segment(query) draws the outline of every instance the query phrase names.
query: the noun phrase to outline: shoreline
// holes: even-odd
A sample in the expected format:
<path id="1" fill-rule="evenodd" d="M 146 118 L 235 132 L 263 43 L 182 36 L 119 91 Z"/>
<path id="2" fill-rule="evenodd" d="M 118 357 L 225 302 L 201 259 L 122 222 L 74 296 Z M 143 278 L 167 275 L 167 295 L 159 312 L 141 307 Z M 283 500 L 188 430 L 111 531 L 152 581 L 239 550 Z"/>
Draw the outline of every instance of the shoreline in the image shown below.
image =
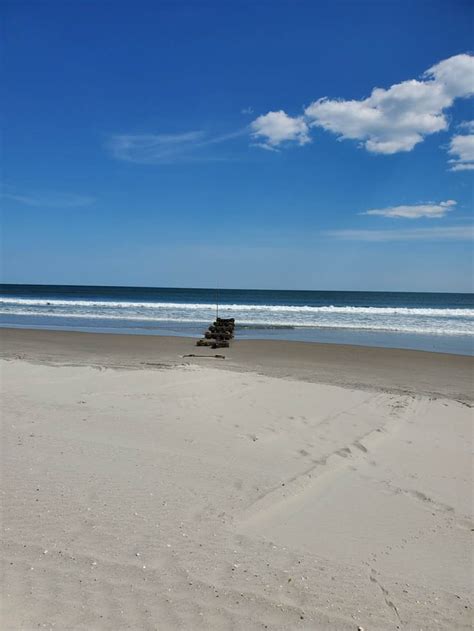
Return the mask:
<path id="1" fill-rule="evenodd" d="M 389 328 L 381 328 L 321 325 L 317 326 L 305 325 L 298 326 L 285 324 L 277 325 L 236 323 L 236 337 L 240 340 L 260 340 L 285 341 L 365 347 L 411 350 L 460 355 L 474 356 L 474 337 L 466 332 L 450 333 L 436 332 L 432 330 L 397 330 Z M 128 320 L 98 320 L 92 326 L 90 320 L 78 318 L 75 322 L 63 323 L 71 318 L 59 318 L 51 315 L 51 323 L 44 318 L 37 321 L 33 321 L 26 317 L 19 317 L 18 321 L 1 318 L 0 327 L 8 329 L 46 330 L 62 332 L 72 332 L 172 337 L 199 338 L 209 323 L 209 319 L 201 321 L 151 321 L 146 325 L 143 320 L 132 321 Z"/>
<path id="2" fill-rule="evenodd" d="M 407 350 L 415 350 L 453 355 L 461 355 L 474 356 L 474 337 L 466 334 L 445 334 L 415 331 L 396 331 L 389 329 L 363 329 L 350 327 L 274 325 L 238 325 L 236 327 L 236 337 L 240 340 L 267 340 L 324 344 L 331 344 Z M 107 326 L 103 325 L 90 326 L 74 324 L 64 325 L 33 322 L 7 322 L 0 322 L 0 329 L 23 329 L 83 333 L 99 333 L 115 335 L 138 335 L 168 337 L 182 337 L 195 339 L 200 337 L 209 322 L 162 322 L 160 326 L 121 326 Z"/>
<path id="3" fill-rule="evenodd" d="M 158 367 L 171 367 L 186 364 L 204 365 L 242 372 L 251 372 L 273 377 L 287 378 L 317 383 L 367 390 L 450 398 L 468 404 L 474 401 L 472 378 L 474 367 L 474 357 L 429 351 L 336 344 L 274 340 L 234 340 L 229 348 L 215 351 L 194 346 L 196 338 L 156 335 L 111 334 L 86 332 L 10 328 L 2 327 L 0 331 L 1 348 L 0 356 L 5 359 L 20 358 L 35 363 L 78 365 L 93 365 L 116 368 L 152 369 Z M 213 358 L 214 354 L 225 355 L 225 360 Z"/>

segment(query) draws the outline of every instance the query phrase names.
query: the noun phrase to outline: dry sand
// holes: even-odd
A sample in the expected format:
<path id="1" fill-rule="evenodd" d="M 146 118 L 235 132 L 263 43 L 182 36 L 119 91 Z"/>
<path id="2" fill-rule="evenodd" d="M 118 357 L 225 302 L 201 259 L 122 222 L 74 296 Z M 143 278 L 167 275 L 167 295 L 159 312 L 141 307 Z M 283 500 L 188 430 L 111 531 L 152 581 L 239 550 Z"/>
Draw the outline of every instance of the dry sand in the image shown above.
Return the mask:
<path id="1" fill-rule="evenodd" d="M 185 339 L 2 330 L 2 629 L 62 629 L 307 630 L 471 629 L 472 447 L 472 358 L 416 352 L 276 342 L 238 343 L 224 351 L 226 359 L 181 357 L 201 351 Z"/>

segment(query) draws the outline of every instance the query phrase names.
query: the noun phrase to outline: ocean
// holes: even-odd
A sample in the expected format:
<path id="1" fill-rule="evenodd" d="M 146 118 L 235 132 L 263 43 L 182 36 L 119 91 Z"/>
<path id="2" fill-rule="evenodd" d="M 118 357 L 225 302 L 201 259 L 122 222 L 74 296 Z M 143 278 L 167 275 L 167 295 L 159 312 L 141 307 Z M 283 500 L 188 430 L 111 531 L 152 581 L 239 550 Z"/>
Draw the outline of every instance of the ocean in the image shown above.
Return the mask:
<path id="1" fill-rule="evenodd" d="M 308 291 L 160 288 L 32 285 L 4 285 L 0 287 L 0 326 L 105 332 L 199 337 L 216 315 L 216 304 L 218 300 L 219 316 L 236 318 L 236 336 L 240 339 L 272 339 L 351 344 L 413 349 L 474 355 L 474 294 L 330 291 Z"/>

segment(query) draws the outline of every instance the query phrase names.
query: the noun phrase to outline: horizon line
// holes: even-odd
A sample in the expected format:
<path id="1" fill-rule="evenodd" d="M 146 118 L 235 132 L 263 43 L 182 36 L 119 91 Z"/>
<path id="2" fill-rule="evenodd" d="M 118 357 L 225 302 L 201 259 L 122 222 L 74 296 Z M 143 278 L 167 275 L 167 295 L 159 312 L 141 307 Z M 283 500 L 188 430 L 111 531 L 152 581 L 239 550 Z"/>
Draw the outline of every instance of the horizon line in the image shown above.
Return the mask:
<path id="1" fill-rule="evenodd" d="M 287 292 L 328 293 L 394 293 L 417 294 L 423 293 L 430 294 L 455 294 L 474 295 L 474 291 L 435 291 L 395 290 L 366 290 L 360 289 L 356 290 L 350 289 L 275 289 L 265 288 L 221 287 L 194 287 L 162 286 L 126 285 L 88 285 L 72 283 L 71 284 L 49 283 L 18 283 L 0 282 L 0 287 L 8 286 L 25 287 L 75 287 L 104 289 L 104 288 L 127 289 L 158 290 L 165 289 L 178 290 L 217 291 L 221 292 L 224 291 Z"/>

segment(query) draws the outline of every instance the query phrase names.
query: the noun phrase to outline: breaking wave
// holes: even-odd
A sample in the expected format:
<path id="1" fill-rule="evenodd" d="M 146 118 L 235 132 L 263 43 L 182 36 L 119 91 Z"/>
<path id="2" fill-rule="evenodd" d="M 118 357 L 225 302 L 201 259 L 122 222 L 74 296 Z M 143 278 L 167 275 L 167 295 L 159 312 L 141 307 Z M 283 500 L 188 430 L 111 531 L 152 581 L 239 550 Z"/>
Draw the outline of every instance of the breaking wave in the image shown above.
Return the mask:
<path id="1" fill-rule="evenodd" d="M 235 304 L 219 304 L 219 310 L 234 313 L 245 312 L 329 314 L 377 315 L 409 315 L 431 317 L 463 317 L 474 318 L 474 309 L 470 309 L 389 307 L 326 306 L 315 306 Z M 34 299 L 18 298 L 14 299 L 0 297 L 0 305 L 11 306 L 38 307 L 42 309 L 46 307 L 58 308 L 65 307 L 71 309 L 71 314 L 76 313 L 75 309 L 89 309 L 91 314 L 96 310 L 103 310 L 121 309 L 132 310 L 140 309 L 160 312 L 166 310 L 200 311 L 215 312 L 216 305 L 211 303 L 188 303 L 154 302 L 108 301 L 78 300 Z"/>
<path id="2" fill-rule="evenodd" d="M 436 308 L 391 306 L 383 307 L 377 306 L 323 305 L 247 304 L 229 303 L 219 305 L 219 313 L 224 316 L 230 315 L 236 319 L 238 325 L 248 328 L 321 328 L 373 330 L 450 335 L 474 335 L 474 308 Z M 117 320 L 148 323 L 152 322 L 207 323 L 215 316 L 216 305 L 209 302 L 204 303 L 190 302 L 185 303 L 171 302 L 60 299 L 8 297 L 4 296 L 0 298 L 0 314 L 3 320 L 17 316 L 26 316 L 49 319 L 53 317 L 88 320 Z"/>

